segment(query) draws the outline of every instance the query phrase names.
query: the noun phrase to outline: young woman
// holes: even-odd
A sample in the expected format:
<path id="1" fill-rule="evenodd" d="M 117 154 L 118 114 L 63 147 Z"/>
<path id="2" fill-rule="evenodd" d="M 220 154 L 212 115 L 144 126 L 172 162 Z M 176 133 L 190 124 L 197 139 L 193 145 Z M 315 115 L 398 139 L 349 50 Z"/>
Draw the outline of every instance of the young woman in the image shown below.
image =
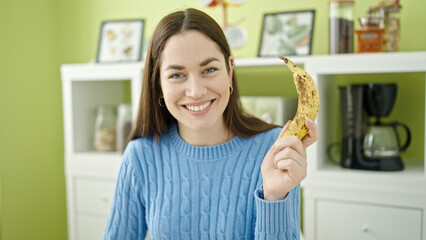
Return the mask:
<path id="1" fill-rule="evenodd" d="M 300 233 L 300 183 L 306 175 L 306 148 L 318 139 L 317 125 L 307 118 L 306 123 L 310 132 L 302 141 L 295 137 L 280 138 L 288 124 L 282 129 L 245 114 L 241 107 L 234 70 L 234 61 L 222 30 L 214 20 L 203 12 L 193 9 L 187 9 L 170 14 L 162 19 L 154 32 L 147 55 L 138 115 L 131 142 L 127 146 L 118 177 L 114 201 L 106 228 L 104 239 L 143 239 L 148 231 L 152 239 L 299 239 Z"/>

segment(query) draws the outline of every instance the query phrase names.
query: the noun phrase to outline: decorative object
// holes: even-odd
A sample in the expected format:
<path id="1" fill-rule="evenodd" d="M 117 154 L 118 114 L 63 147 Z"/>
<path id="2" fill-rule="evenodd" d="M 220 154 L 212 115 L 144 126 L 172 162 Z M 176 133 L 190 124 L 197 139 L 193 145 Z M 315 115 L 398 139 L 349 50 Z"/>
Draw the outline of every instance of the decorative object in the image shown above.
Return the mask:
<path id="1" fill-rule="evenodd" d="M 382 38 L 384 30 L 379 28 L 364 28 L 362 29 L 354 31 L 357 33 L 357 53 L 374 52 L 382 52 L 383 50 L 382 45 L 383 41 Z"/>
<path id="2" fill-rule="evenodd" d="M 264 15 L 261 38 L 258 56 L 263 57 L 276 57 L 280 55 L 290 56 L 293 55 L 310 55 L 311 53 L 312 35 L 314 23 L 315 10 L 304 10 L 302 11 L 288 12 L 272 13 L 268 13 Z"/>
<path id="3" fill-rule="evenodd" d="M 247 1 L 245 0 L 223 0 L 226 5 L 235 6 L 237 6 L 241 5 Z"/>
<path id="4" fill-rule="evenodd" d="M 218 3 L 218 1 L 216 0 L 199 0 L 199 3 L 204 7 L 212 7 L 217 5 Z"/>
<path id="5" fill-rule="evenodd" d="M 143 48 L 142 49 L 143 40 L 144 20 L 140 19 L 134 20 L 105 21 L 102 23 L 99 41 L 98 52 L 96 61 L 99 63 L 126 62 L 133 62 L 141 60 Z"/>
<path id="6" fill-rule="evenodd" d="M 227 14 L 227 6 L 236 7 L 240 6 L 246 2 L 246 0 L 199 0 L 199 3 L 204 7 L 212 7 L 221 6 L 221 26 L 223 30 L 228 43 L 231 48 L 240 48 L 244 46 L 247 41 L 248 35 L 247 37 L 247 32 L 244 28 L 239 25 L 240 22 L 244 21 L 244 18 L 241 19 L 233 23 L 228 23 Z"/>
<path id="7" fill-rule="evenodd" d="M 238 25 L 230 25 L 228 26 L 227 26 L 224 32 L 224 33 L 229 45 L 233 48 L 238 48 L 243 47 L 247 40 L 247 34 L 246 30 L 242 27 Z"/>
<path id="8" fill-rule="evenodd" d="M 389 0 L 385 1 L 382 1 L 376 6 L 368 9 L 368 15 L 370 18 L 376 18 L 378 22 L 378 28 L 383 29 L 382 41 L 383 43 L 382 47 L 384 52 L 392 52 L 399 51 L 401 26 L 400 28 L 400 11 L 402 7 L 399 3 L 399 0 Z M 364 24 L 361 22 L 362 26 Z"/>

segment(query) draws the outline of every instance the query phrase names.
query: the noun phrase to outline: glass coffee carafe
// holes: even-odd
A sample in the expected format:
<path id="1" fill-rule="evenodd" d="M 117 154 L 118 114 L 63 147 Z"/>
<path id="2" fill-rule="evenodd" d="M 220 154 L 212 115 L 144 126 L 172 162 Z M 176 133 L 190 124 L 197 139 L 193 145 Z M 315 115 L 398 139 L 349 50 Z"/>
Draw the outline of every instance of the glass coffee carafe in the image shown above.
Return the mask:
<path id="1" fill-rule="evenodd" d="M 364 142 L 363 147 L 364 151 L 364 155 L 371 158 L 377 158 L 398 157 L 400 152 L 404 152 L 409 145 L 411 141 L 411 134 L 409 128 L 404 123 L 395 122 L 388 124 L 383 124 L 379 122 L 379 123 L 370 126 L 367 132 L 364 137 Z M 400 139 L 401 139 L 397 131 L 398 126 L 404 129 L 406 133 L 406 141 L 402 146 Z"/>

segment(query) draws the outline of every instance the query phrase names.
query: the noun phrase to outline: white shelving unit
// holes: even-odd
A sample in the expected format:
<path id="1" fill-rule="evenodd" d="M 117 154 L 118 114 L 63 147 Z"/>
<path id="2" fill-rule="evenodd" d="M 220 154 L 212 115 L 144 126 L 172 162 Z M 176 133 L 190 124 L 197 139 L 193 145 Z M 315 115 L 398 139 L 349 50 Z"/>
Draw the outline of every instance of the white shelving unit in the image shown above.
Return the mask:
<path id="1" fill-rule="evenodd" d="M 304 232 L 306 240 L 352 240 L 367 239 L 388 240 L 407 239 L 426 240 L 426 153 L 423 158 L 416 161 L 407 161 L 405 170 L 397 172 L 382 172 L 345 169 L 332 163 L 328 158 L 326 151 L 328 145 L 336 140 L 339 123 L 339 119 L 331 118 L 326 114 L 338 111 L 339 101 L 334 93 L 337 92 L 336 79 L 337 75 L 377 73 L 381 74 L 398 73 L 423 73 L 426 82 L 426 52 L 400 52 L 392 53 L 352 54 L 299 57 L 291 57 L 295 64 L 303 65 L 317 83 L 320 93 L 320 110 L 317 120 L 320 132 L 320 138 L 317 143 L 308 148 L 308 177 L 302 182 L 303 192 L 303 210 Z M 283 65 L 282 61 L 278 59 L 254 59 L 236 59 L 236 65 L 242 67 L 270 66 Z M 414 104 L 409 107 L 417 107 L 419 111 L 425 111 Z M 424 153 L 426 146 L 423 146 Z"/>
<path id="2" fill-rule="evenodd" d="M 136 116 L 138 107 L 143 69 L 143 63 L 128 63 L 124 64 L 69 64 L 61 66 L 63 94 L 64 127 L 65 135 L 65 167 L 67 198 L 69 240 L 89 240 L 102 239 L 115 187 L 116 175 L 122 160 L 122 152 L 97 152 L 93 146 L 93 137 L 96 114 L 95 110 L 98 105 L 102 104 L 117 105 L 127 101 L 130 95 L 133 116 Z"/>
<path id="3" fill-rule="evenodd" d="M 338 100 L 328 97 L 331 89 L 336 88 L 334 80 L 337 75 L 375 73 L 421 73 L 426 74 L 426 52 L 401 52 L 399 53 L 355 54 L 337 56 L 320 56 L 310 59 L 305 63 L 305 67 L 317 81 L 322 99 L 322 108 L 318 120 L 321 134 L 319 143 L 308 153 L 314 158 L 309 160 L 309 176 L 303 185 L 304 189 L 304 226 L 307 239 L 329 240 L 340 239 L 385 239 L 389 240 L 406 239 L 417 239 L 426 240 L 426 174 L 425 153 L 422 158 L 415 161 L 406 161 L 406 170 L 396 172 L 380 172 L 343 169 L 330 163 L 326 154 L 326 149 L 335 134 L 337 123 L 323 114 L 335 111 L 339 107 Z M 414 104 L 410 106 L 420 111 L 425 111 L 419 106 Z M 423 145 L 423 154 L 426 148 Z M 423 142 L 425 136 L 423 132 Z"/>
<path id="4" fill-rule="evenodd" d="M 308 149 L 308 177 L 302 182 L 303 192 L 303 210 L 304 232 L 306 240 L 375 239 L 386 240 L 401 239 L 426 240 L 426 154 L 416 161 L 409 161 L 405 170 L 398 172 L 381 172 L 344 169 L 331 163 L 326 154 L 327 146 L 338 138 L 339 119 L 328 117 L 327 113 L 335 111 L 339 108 L 339 102 L 335 95 L 336 87 L 336 76 L 350 74 L 381 73 L 423 73 L 426 82 L 426 52 L 401 52 L 393 53 L 355 54 L 291 57 L 294 64 L 303 65 L 319 86 L 321 105 L 317 121 L 320 132 L 320 140 Z M 136 115 L 143 68 L 143 62 L 133 64 L 79 64 L 63 65 L 61 69 L 62 74 L 65 133 L 65 168 L 67 184 L 68 215 L 70 240 L 101 239 L 114 187 L 116 174 L 121 161 L 121 153 L 101 153 L 94 151 L 91 143 L 94 123 L 94 107 L 99 103 L 115 104 L 119 103 L 130 93 L 133 111 Z M 235 59 L 236 67 L 283 66 L 283 62 L 277 58 Z M 423 120 L 426 129 L 426 115 Z M 245 79 L 239 79 L 241 85 Z M 426 145 L 421 151 L 426 152 Z M 126 87 L 130 84 L 130 90 Z"/>

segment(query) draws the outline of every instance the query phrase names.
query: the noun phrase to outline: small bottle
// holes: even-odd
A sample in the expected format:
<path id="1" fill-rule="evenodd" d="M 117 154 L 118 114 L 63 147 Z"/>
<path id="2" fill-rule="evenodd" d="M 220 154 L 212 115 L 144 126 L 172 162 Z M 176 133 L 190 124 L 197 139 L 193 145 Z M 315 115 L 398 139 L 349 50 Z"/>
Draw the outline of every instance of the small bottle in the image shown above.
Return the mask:
<path id="1" fill-rule="evenodd" d="M 116 151 L 116 110 L 114 106 L 108 105 L 101 105 L 97 107 L 97 113 L 95 125 L 94 140 L 94 148 L 99 151 Z"/>
<path id="2" fill-rule="evenodd" d="M 132 118 L 131 105 L 129 104 L 120 104 L 118 107 L 117 129 L 117 136 L 116 147 L 117 151 L 122 152 L 124 152 L 127 142 L 132 126 Z"/>
<path id="3" fill-rule="evenodd" d="M 329 54 L 352 53 L 353 51 L 354 26 L 353 17 L 354 5 L 354 1 L 330 1 L 330 7 L 329 30 Z"/>

